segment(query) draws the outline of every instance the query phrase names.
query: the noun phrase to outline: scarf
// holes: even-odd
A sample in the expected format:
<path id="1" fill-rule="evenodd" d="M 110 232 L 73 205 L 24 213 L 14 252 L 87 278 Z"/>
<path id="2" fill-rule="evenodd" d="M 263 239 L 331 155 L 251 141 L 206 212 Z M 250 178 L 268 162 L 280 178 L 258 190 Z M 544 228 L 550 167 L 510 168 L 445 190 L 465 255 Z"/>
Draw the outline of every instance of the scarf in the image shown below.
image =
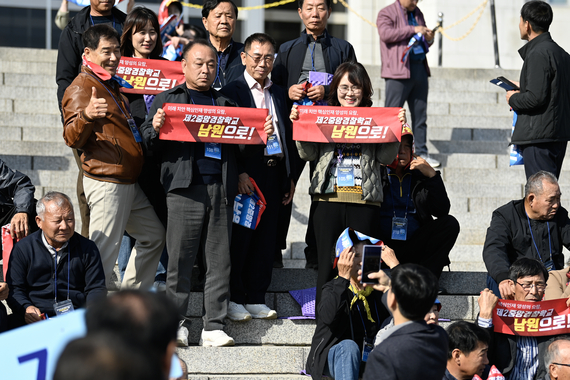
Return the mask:
<path id="1" fill-rule="evenodd" d="M 366 297 L 367 297 L 374 291 L 373 287 L 366 287 L 362 290 L 358 290 L 353 284 L 350 284 L 349 289 L 355 295 L 351 301 L 350 308 L 351 310 L 356 301 L 360 299 L 363 303 L 367 315 L 367 319 L 373 323 L 375 323 L 374 319 L 372 318 L 371 313 L 370 307 Z"/>

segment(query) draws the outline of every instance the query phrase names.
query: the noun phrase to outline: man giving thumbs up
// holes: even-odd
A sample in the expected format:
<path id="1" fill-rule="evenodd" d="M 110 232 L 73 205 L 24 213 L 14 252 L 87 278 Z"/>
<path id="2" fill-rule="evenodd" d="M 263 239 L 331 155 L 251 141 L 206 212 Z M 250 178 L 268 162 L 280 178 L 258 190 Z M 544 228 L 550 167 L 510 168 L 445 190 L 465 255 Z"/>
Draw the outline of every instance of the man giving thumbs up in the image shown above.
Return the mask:
<path id="1" fill-rule="evenodd" d="M 150 288 L 164 244 L 165 231 L 148 200 L 137 183 L 143 162 L 142 140 L 138 129 L 130 113 L 128 102 L 119 91 L 120 80 L 115 75 L 121 57 L 118 33 L 107 24 L 99 24 L 89 28 L 83 35 L 84 50 L 82 71 L 65 91 L 62 103 L 64 123 L 64 140 L 68 146 L 82 151 L 81 159 L 84 172 L 83 185 L 91 213 L 89 228 L 89 236 L 99 248 L 108 288 L 124 231 L 136 239 L 135 249 L 127 266 L 121 287 Z"/>

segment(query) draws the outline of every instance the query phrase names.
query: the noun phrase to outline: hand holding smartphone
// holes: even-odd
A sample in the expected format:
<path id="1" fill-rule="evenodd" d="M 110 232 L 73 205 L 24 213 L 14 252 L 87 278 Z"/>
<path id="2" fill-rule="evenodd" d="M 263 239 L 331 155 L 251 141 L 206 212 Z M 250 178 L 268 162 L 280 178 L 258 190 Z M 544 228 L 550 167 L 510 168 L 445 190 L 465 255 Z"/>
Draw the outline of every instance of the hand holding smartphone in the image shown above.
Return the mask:
<path id="1" fill-rule="evenodd" d="M 371 279 L 367 276 L 371 273 L 375 273 L 380 271 L 380 267 L 382 260 L 381 258 L 383 246 L 373 245 L 366 245 L 363 247 L 362 264 L 361 271 L 362 275 L 361 284 L 379 284 L 378 279 Z"/>

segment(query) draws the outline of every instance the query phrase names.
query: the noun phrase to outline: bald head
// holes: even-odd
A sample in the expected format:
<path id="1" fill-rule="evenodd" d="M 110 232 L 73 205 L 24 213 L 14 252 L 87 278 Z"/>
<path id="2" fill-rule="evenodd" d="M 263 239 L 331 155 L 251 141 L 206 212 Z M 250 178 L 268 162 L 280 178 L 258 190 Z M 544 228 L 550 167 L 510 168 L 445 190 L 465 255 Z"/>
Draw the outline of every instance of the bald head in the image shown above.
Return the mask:
<path id="1" fill-rule="evenodd" d="M 570 365 L 570 338 L 566 337 L 561 338 L 556 340 L 550 344 L 544 357 L 545 367 L 549 370 L 550 379 L 570 380 L 570 367 L 565 365 Z"/>

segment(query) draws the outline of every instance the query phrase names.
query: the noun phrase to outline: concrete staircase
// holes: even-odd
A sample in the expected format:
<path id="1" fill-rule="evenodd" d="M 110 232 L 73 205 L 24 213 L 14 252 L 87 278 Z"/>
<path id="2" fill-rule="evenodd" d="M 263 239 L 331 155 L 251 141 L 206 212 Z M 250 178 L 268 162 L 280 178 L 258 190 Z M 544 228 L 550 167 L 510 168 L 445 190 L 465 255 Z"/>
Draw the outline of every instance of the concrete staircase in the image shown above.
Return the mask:
<path id="1" fill-rule="evenodd" d="M 443 272 L 441 283 L 451 295 L 440 297 L 443 307 L 440 317 L 453 321 L 462 319 L 473 320 L 478 312 L 476 297 L 485 284 L 485 269 L 481 257 L 482 246 L 492 211 L 510 200 L 522 197 L 525 178 L 522 167 L 508 168 L 508 146 L 512 116 L 504 100 L 504 91 L 490 84 L 489 80 L 500 75 L 514 79 L 518 78 L 518 72 L 501 70 L 436 69 L 432 69 L 428 113 L 428 134 L 430 154 L 442 162 L 442 173 L 452 204 L 452 212 L 462 225 L 459 239 L 451 254 L 451 272 Z M 7 48 L 0 48 L 0 157 L 10 166 L 27 174 L 36 186 L 36 198 L 53 189 L 65 192 L 75 199 L 76 166 L 70 149 L 64 145 L 56 94 L 55 73 L 56 51 Z M 188 364 L 192 379 L 301 379 L 299 372 L 304 368 L 315 324 L 312 320 L 296 320 L 254 321 L 243 323 L 228 322 L 227 332 L 236 339 L 237 347 L 221 348 L 204 348 L 197 346 L 202 325 L 202 292 L 192 293 L 191 311 L 194 321 L 190 329 L 190 347 L 178 351 Z M 287 292 L 315 286 L 316 272 L 304 269 L 304 237 L 310 201 L 307 191 L 309 183 L 306 172 L 298 184 L 287 250 L 283 252 L 285 268 L 274 270 L 273 280 L 266 300 L 268 305 L 276 309 L 280 317 L 301 315 L 300 308 Z M 384 81 L 380 79 L 379 67 L 367 67 L 375 89 L 375 105 L 383 105 Z M 567 203 L 570 192 L 570 170 L 566 164 L 561 177 L 563 203 Z M 76 229 L 80 229 L 79 215 Z"/>

